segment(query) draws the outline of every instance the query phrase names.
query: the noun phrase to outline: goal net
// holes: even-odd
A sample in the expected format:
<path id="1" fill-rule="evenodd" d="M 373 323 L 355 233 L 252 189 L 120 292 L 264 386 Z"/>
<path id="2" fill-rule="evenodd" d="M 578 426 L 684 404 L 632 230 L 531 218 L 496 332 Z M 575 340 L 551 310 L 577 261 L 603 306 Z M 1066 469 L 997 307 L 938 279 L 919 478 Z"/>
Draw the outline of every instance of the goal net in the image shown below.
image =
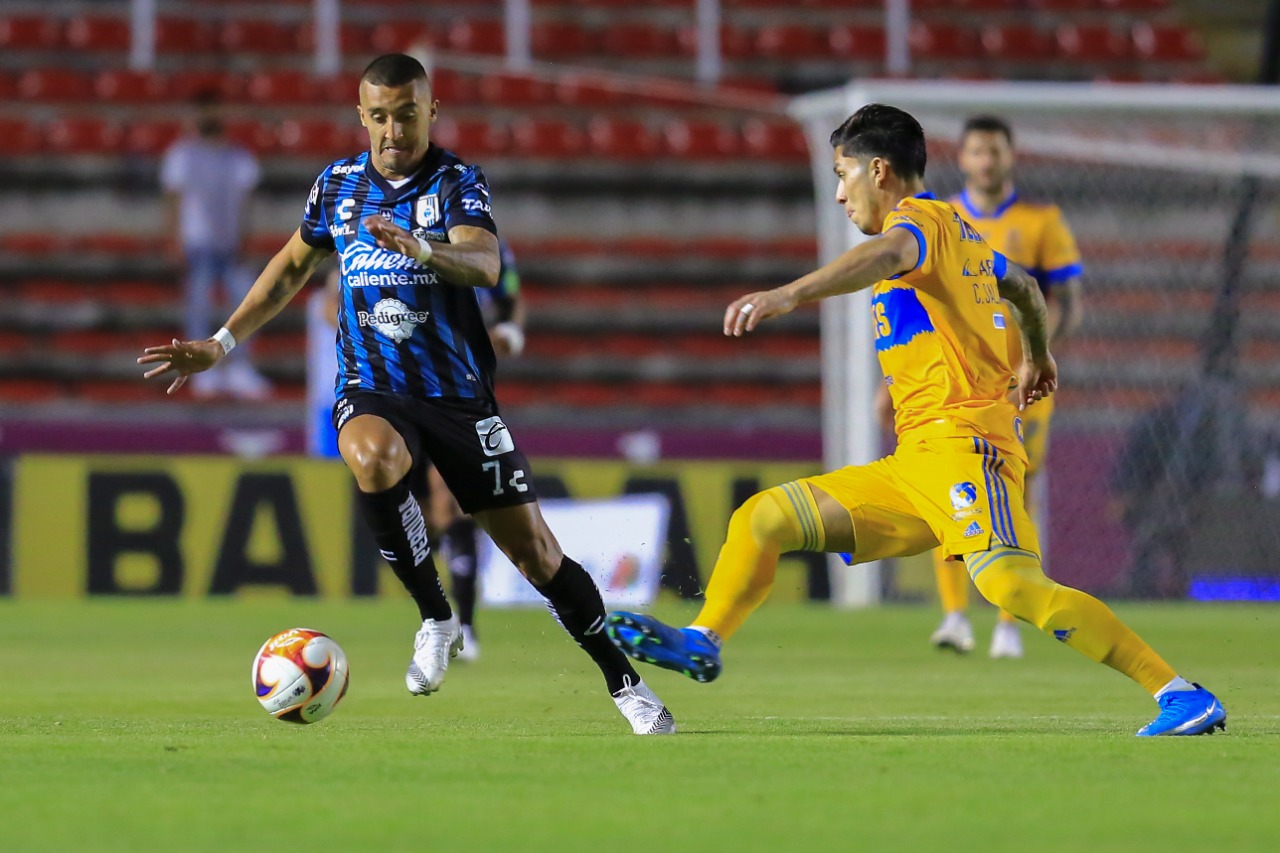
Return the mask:
<path id="1" fill-rule="evenodd" d="M 963 122 L 973 114 L 996 114 L 1011 123 L 1015 136 L 1018 197 L 1060 205 L 1083 254 L 1085 320 L 1079 332 L 1057 352 L 1061 377 L 1044 481 L 1046 569 L 1055 579 L 1090 591 L 1139 597 L 1280 599 L 1280 235 L 1280 92 L 1241 87 L 905 82 L 871 82 L 797 98 L 791 112 L 805 126 L 813 158 L 821 253 L 826 261 L 863 238 L 847 221 L 835 200 L 828 135 L 843 119 L 867 102 L 891 103 L 916 115 L 929 138 L 927 186 L 944 199 L 963 187 L 955 159 Z M 829 301 L 823 308 L 824 434 L 828 467 L 863 462 L 880 456 L 886 446 L 870 411 L 880 375 L 874 358 L 868 292 Z M 933 594 L 931 580 L 901 560 L 859 571 L 833 566 L 833 595 L 846 606 Z"/>

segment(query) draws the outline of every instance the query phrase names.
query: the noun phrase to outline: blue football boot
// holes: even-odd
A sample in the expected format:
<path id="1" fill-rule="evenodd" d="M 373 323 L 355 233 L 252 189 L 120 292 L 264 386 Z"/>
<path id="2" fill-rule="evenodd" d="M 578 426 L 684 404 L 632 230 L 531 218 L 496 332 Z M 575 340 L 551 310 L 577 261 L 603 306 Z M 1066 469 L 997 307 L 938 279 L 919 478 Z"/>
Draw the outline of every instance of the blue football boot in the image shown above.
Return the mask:
<path id="1" fill-rule="evenodd" d="M 701 632 L 690 628 L 676 629 L 650 616 L 626 612 L 615 612 L 608 615 L 606 622 L 606 632 L 614 644 L 624 653 L 633 659 L 681 673 L 699 682 L 710 682 L 719 675 L 721 668 L 718 647 Z"/>
<path id="2" fill-rule="evenodd" d="M 1157 718 L 1137 732 L 1138 737 L 1171 736 L 1184 736 L 1210 734 L 1216 729 L 1225 730 L 1227 712 L 1217 697 L 1196 683 L 1193 690 L 1169 691 L 1158 699 L 1161 711 Z"/>

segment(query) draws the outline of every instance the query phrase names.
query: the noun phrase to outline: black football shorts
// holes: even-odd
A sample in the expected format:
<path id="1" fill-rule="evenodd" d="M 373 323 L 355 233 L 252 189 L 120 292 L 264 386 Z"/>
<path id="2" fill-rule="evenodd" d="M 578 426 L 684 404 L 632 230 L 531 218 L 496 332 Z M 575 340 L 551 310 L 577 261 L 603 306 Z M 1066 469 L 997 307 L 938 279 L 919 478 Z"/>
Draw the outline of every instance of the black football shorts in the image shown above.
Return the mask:
<path id="1" fill-rule="evenodd" d="M 361 415 L 371 415 L 383 418 L 402 436 L 413 460 L 410 482 L 415 494 L 423 495 L 427 467 L 433 464 L 465 513 L 515 506 L 536 501 L 530 467 L 524 454 L 516 448 L 513 438 L 494 405 L 489 400 L 450 398 L 419 399 L 395 395 L 357 391 L 337 401 L 333 410 L 333 423 L 338 434 L 354 418 Z"/>

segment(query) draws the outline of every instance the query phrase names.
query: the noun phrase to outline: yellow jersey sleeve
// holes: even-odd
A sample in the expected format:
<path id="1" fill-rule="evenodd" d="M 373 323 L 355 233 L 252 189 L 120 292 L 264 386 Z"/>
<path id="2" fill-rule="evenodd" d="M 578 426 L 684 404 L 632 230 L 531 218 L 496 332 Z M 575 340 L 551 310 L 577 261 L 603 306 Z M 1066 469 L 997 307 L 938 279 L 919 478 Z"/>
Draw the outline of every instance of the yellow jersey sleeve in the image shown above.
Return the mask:
<path id="1" fill-rule="evenodd" d="M 915 286 L 920 286 L 935 279 L 935 274 L 940 260 L 936 248 L 940 244 L 941 224 L 931 211 L 915 207 L 904 208 L 899 207 L 886 218 L 882 233 L 886 233 L 893 228 L 903 228 L 915 237 L 919 251 L 919 257 L 914 268 L 891 277 L 890 281 L 900 279 Z"/>
<path id="2" fill-rule="evenodd" d="M 1041 235 L 1041 244 L 1036 266 L 1039 279 L 1043 287 L 1049 287 L 1079 276 L 1083 273 L 1082 261 L 1074 238 L 1063 217 L 1060 209 L 1055 205 L 1046 208 L 1044 225 Z"/>

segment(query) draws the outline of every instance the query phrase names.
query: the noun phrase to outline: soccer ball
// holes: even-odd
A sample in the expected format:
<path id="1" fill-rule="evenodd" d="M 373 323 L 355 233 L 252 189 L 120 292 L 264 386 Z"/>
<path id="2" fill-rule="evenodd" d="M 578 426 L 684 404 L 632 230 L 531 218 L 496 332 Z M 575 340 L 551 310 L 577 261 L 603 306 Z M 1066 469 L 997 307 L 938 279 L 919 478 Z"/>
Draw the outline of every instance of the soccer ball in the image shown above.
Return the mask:
<path id="1" fill-rule="evenodd" d="M 261 705 L 277 719 L 303 724 L 318 722 L 328 716 L 347 692 L 349 681 L 349 668 L 345 653 L 338 643 L 324 633 L 310 629 L 296 628 L 278 634 L 267 640 L 255 656 L 252 675 L 257 698 Z"/>

